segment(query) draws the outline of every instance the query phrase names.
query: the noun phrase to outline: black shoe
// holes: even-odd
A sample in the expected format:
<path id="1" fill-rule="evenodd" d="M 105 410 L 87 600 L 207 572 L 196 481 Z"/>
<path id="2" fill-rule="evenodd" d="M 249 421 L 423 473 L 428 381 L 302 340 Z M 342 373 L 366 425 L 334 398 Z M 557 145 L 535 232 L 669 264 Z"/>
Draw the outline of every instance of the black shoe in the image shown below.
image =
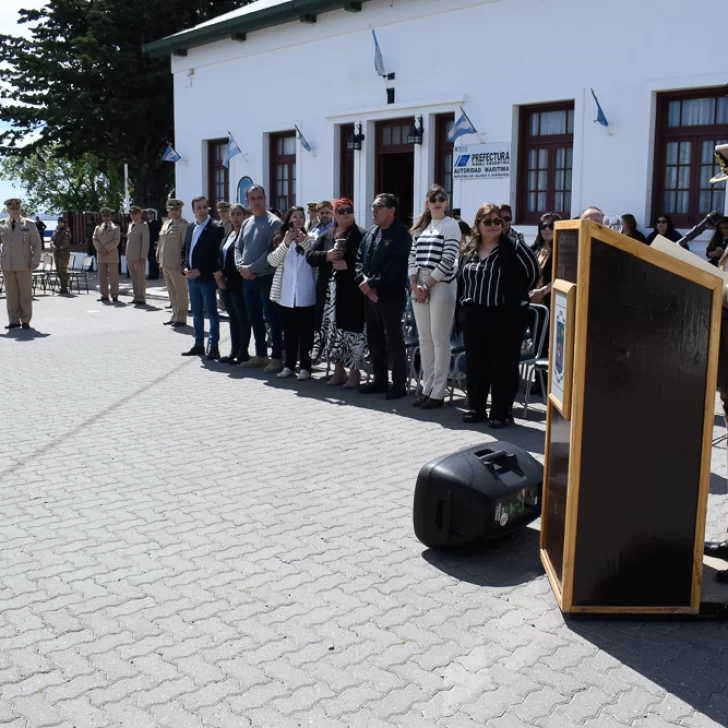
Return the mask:
<path id="1" fill-rule="evenodd" d="M 508 427 L 514 424 L 513 419 L 511 418 L 506 418 L 502 420 L 494 419 L 489 419 L 489 427 L 492 429 L 503 429 Z"/>
<path id="2" fill-rule="evenodd" d="M 413 399 L 412 404 L 413 407 L 419 407 L 423 406 L 428 399 L 428 395 L 420 394 Z"/>
<path id="3" fill-rule="evenodd" d="M 249 356 L 242 357 L 238 356 L 235 360 L 235 364 L 239 365 L 250 360 Z"/>
<path id="4" fill-rule="evenodd" d="M 387 382 L 380 382 L 374 381 L 367 384 L 363 385 L 359 387 L 359 392 L 363 394 L 386 393 L 388 392 L 388 386 Z"/>
<path id="5" fill-rule="evenodd" d="M 109 302 L 109 298 L 105 297 L 101 297 L 96 300 L 102 302 L 107 303 Z"/>
<path id="6" fill-rule="evenodd" d="M 23 323 L 22 326 L 23 329 L 31 329 L 30 323 Z"/>
<path id="7" fill-rule="evenodd" d="M 724 584 L 728 584 L 728 569 L 722 571 L 716 572 L 715 576 L 715 580 L 720 583 Z"/>
<path id="8" fill-rule="evenodd" d="M 721 542 L 706 542 L 704 545 L 704 555 L 728 561 L 728 541 Z"/>
<path id="9" fill-rule="evenodd" d="M 216 347 L 211 347 L 205 358 L 207 361 L 218 360 L 220 357 L 219 349 Z"/>
<path id="10" fill-rule="evenodd" d="M 163 322 L 163 325 L 168 326 L 172 325 L 176 322 L 169 320 L 171 321 L 167 321 Z"/>
<path id="11" fill-rule="evenodd" d="M 227 355 L 229 356 L 225 356 L 218 359 L 219 363 L 232 364 L 236 364 L 236 358 L 231 355 Z"/>
<path id="12" fill-rule="evenodd" d="M 5 329 L 11 330 L 10 329 L 20 328 L 21 324 L 19 323 L 11 323 L 7 325 L 6 324 Z"/>
<path id="13" fill-rule="evenodd" d="M 463 415 L 463 421 L 467 423 L 477 423 L 483 421 L 487 418 L 486 414 L 470 410 Z"/>
<path id="14" fill-rule="evenodd" d="M 134 304 L 137 307 L 146 307 L 146 302 L 140 301 L 139 301 Z"/>
<path id="15" fill-rule="evenodd" d="M 180 322 L 175 322 L 171 324 L 172 328 L 178 328 L 187 327 L 187 324 Z"/>
<path id="16" fill-rule="evenodd" d="M 200 345 L 195 345 L 188 351 L 182 353 L 182 356 L 205 356 L 205 350 L 204 346 Z"/>
<path id="17" fill-rule="evenodd" d="M 393 384 L 388 390 L 386 397 L 387 400 L 394 400 L 402 398 L 407 396 L 407 390 L 405 384 Z"/>
<path id="18" fill-rule="evenodd" d="M 112 299 L 114 303 L 119 303 L 119 299 L 118 298 L 114 298 Z"/>

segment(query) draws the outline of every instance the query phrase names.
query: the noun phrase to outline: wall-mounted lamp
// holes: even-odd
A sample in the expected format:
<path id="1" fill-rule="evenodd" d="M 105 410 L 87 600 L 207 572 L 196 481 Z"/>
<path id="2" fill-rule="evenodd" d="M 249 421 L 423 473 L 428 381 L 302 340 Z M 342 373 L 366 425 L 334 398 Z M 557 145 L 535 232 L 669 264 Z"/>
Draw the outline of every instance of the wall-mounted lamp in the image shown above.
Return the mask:
<path id="1" fill-rule="evenodd" d="M 423 116 L 416 116 L 414 119 L 414 123 L 409 132 L 407 139 L 407 144 L 412 144 L 421 145 L 423 142 L 423 135 L 424 131 L 423 124 Z"/>
<path id="2" fill-rule="evenodd" d="M 362 131 L 362 126 L 360 122 L 356 127 L 356 131 L 354 134 L 350 135 L 347 141 L 347 149 L 350 150 L 361 151 L 363 142 L 365 140 L 365 136 Z"/>

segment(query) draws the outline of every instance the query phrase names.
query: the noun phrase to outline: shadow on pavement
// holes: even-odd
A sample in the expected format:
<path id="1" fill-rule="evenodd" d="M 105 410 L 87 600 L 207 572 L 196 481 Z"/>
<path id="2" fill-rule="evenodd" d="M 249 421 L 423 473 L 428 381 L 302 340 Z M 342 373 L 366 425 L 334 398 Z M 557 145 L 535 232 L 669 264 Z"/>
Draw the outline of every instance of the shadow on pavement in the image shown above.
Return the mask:
<path id="1" fill-rule="evenodd" d="M 525 527 L 507 536 L 492 542 L 478 549 L 464 550 L 443 550 L 428 548 L 422 554 L 422 558 L 440 571 L 462 581 L 480 586 L 514 586 L 529 582 L 543 575 L 544 571 L 540 559 L 539 545 L 540 533 L 535 528 Z"/>
<path id="2" fill-rule="evenodd" d="M 52 335 L 49 333 L 44 333 L 32 328 L 30 329 L 15 329 L 7 331 L 4 335 L 6 339 L 13 339 L 19 342 L 26 342 L 41 338 L 46 338 Z"/>
<path id="3" fill-rule="evenodd" d="M 716 474 L 711 471 L 710 478 L 710 484 L 709 491 L 711 494 L 728 495 L 728 482 L 725 477 Z"/>
<path id="4" fill-rule="evenodd" d="M 683 701 L 718 725 L 728 725 L 728 693 L 725 689 L 725 677 L 728 672 L 728 624 L 699 621 L 613 621 L 593 620 L 585 621 L 572 619 L 566 623 L 569 629 L 628 667 Z"/>

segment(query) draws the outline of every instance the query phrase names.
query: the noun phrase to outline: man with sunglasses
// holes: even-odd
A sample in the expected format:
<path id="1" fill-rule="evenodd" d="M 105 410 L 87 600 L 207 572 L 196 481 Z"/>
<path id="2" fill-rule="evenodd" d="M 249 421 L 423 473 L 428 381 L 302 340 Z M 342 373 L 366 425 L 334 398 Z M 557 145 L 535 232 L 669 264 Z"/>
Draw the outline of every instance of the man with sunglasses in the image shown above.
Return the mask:
<path id="1" fill-rule="evenodd" d="M 387 193 L 377 195 L 371 207 L 374 224 L 366 233 L 357 253 L 355 281 L 366 298 L 366 320 L 367 334 L 374 376 L 372 382 L 361 387 L 359 391 L 365 394 L 386 392 L 386 398 L 392 400 L 406 396 L 407 362 L 402 325 L 402 319 L 406 303 L 406 288 L 409 253 L 412 241 L 409 230 L 397 217 L 399 201 L 395 195 Z M 392 361 L 392 387 L 388 385 L 388 360 Z"/>
<path id="2" fill-rule="evenodd" d="M 501 204 L 499 209 L 501 218 L 503 222 L 503 232 L 515 243 L 525 244 L 525 237 L 521 232 L 511 227 L 512 217 L 512 207 L 508 204 Z"/>

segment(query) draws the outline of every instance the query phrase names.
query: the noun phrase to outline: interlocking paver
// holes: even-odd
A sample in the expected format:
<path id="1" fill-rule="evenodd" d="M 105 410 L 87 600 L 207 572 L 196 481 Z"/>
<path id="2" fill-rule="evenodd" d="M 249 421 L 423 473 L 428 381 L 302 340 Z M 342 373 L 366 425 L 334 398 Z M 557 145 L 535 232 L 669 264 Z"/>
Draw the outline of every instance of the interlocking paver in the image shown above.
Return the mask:
<path id="1" fill-rule="evenodd" d="M 280 383 L 267 375 L 179 359 L 189 336 L 162 328 L 165 312 L 103 307 L 84 295 L 70 299 L 39 297 L 34 323 L 49 336 L 17 341 L 26 334 L 0 336 L 4 411 L 0 423 L 0 542 L 0 727 L 5 728 L 253 728 L 475 728 L 661 728 L 714 728 L 728 723 L 724 675 L 728 672 L 728 625 L 699 622 L 563 621 L 539 562 L 537 532 L 532 528 L 477 553 L 437 553 L 416 542 L 411 523 L 412 489 L 420 465 L 436 455 L 493 438 L 484 429 L 463 427 L 456 410 L 414 411 L 406 400 L 394 404 L 327 387 L 322 381 Z M 723 444 L 713 452 L 713 491 L 709 498 L 708 537 L 720 537 L 728 520 Z M 536 404 L 530 419 L 504 437 L 543 457 L 543 405 Z"/>

